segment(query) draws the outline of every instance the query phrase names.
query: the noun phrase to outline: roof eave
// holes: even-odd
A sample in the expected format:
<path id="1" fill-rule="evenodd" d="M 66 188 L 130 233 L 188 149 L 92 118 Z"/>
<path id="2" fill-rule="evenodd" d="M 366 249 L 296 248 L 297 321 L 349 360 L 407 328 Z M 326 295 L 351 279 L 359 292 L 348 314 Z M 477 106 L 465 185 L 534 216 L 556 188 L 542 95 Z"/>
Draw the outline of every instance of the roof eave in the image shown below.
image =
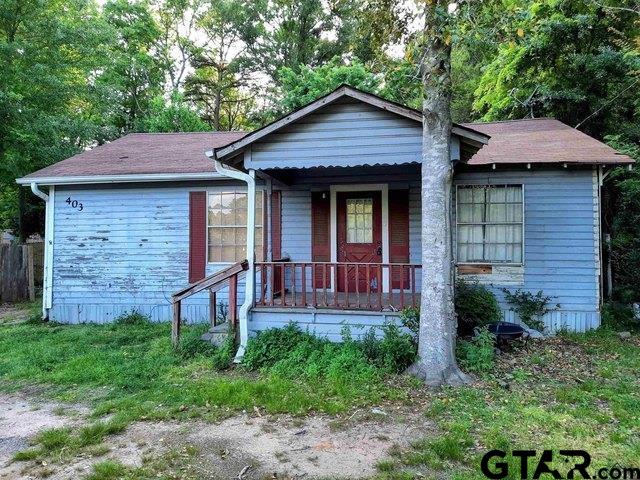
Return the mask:
<path id="1" fill-rule="evenodd" d="M 555 166 L 561 165 L 582 166 L 627 166 L 635 164 L 635 160 L 631 158 L 625 159 L 618 159 L 610 161 L 568 161 L 564 160 L 550 161 L 538 161 L 534 160 L 513 162 L 490 161 L 483 161 L 479 163 L 472 163 L 473 156 L 470 160 L 461 163 L 473 167 L 479 167 L 495 165 L 508 166 L 519 166 L 534 165 Z"/>
<path id="2" fill-rule="evenodd" d="M 26 177 L 16 179 L 16 183 L 20 185 L 29 185 L 33 183 L 41 185 L 77 185 L 98 184 L 121 183 L 146 183 L 199 180 L 212 180 L 225 179 L 221 175 L 216 172 L 204 172 L 200 173 L 172 173 L 150 174 L 97 175 L 73 176 Z"/>

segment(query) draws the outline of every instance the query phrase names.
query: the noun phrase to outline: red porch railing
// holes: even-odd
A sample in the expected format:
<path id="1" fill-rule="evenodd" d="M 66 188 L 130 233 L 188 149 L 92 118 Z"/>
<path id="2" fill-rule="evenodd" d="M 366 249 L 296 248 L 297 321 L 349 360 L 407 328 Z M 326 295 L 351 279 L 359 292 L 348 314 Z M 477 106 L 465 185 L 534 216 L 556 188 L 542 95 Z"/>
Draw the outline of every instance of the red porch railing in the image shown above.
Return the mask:
<path id="1" fill-rule="evenodd" d="M 314 262 L 258 262 L 256 266 L 256 307 L 359 309 L 375 311 L 398 311 L 407 307 L 419 305 L 419 291 L 418 286 L 421 264 L 345 263 Z"/>

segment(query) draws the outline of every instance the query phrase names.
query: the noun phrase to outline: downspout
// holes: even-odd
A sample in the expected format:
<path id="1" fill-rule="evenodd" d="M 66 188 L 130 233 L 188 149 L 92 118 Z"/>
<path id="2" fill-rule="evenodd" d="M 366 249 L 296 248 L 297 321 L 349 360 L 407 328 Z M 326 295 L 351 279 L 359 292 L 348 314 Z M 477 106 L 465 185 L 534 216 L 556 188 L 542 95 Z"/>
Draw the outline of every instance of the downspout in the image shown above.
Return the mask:
<path id="1" fill-rule="evenodd" d="M 42 318 L 47 319 L 49 315 L 49 310 L 52 305 L 52 291 L 53 235 L 53 187 L 50 187 L 50 196 L 43 192 L 34 181 L 30 185 L 33 194 L 42 199 L 45 203 L 45 227 L 44 250 L 44 263 L 42 311 Z"/>
<path id="2" fill-rule="evenodd" d="M 240 344 L 234 361 L 239 362 L 243 357 L 246 347 L 248 339 L 248 313 L 254 302 L 255 288 L 254 284 L 255 280 L 254 266 L 255 258 L 255 170 L 251 169 L 248 174 L 235 169 L 224 166 L 221 162 L 216 159 L 213 151 L 209 151 L 205 154 L 214 161 L 216 170 L 220 175 L 245 182 L 247 185 L 247 252 L 248 270 L 246 276 L 246 284 L 245 288 L 244 301 L 240 308 L 238 317 L 240 330 Z"/>

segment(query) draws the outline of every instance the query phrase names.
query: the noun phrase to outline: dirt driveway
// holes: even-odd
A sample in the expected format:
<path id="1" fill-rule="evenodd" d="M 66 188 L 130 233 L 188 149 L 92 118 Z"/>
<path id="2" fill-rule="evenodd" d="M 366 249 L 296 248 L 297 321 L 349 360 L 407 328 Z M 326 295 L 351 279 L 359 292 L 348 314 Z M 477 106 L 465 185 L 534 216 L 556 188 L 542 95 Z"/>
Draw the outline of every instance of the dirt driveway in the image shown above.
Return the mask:
<path id="1" fill-rule="evenodd" d="M 235 478 L 250 479 L 273 478 L 363 478 L 374 474 L 377 462 L 385 458 L 392 447 L 401 447 L 433 430 L 433 425 L 425 419 L 405 412 L 370 409 L 356 412 L 349 417 L 339 419 L 320 416 L 298 417 L 283 416 L 271 417 L 254 412 L 232 417 L 215 424 L 193 421 L 176 423 L 164 422 L 140 422 L 130 425 L 122 434 L 110 436 L 102 447 L 73 457 L 63 456 L 45 461 L 13 461 L 14 453 L 28 448 L 35 435 L 43 429 L 66 426 L 77 427 L 87 422 L 88 409 L 81 406 L 40 402 L 28 396 L 0 394 L 0 479 L 29 479 L 46 478 L 55 480 L 83 478 L 91 472 L 94 464 L 111 458 L 129 466 L 139 466 L 156 458 L 187 451 L 192 452 L 191 456 L 184 456 L 185 465 L 179 467 L 196 473 L 195 478 Z"/>

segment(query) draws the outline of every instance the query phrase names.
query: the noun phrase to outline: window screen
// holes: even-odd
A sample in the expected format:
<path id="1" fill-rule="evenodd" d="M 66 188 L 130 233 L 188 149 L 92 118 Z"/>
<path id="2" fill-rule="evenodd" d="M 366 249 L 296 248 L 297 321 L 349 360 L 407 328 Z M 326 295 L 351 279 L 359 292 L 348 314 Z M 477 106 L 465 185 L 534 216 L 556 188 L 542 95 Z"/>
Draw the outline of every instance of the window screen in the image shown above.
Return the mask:
<path id="1" fill-rule="evenodd" d="M 458 186 L 457 191 L 457 262 L 462 263 L 479 263 L 483 262 L 498 263 L 522 263 L 523 249 L 523 197 L 521 185 L 504 185 L 500 186 Z"/>

